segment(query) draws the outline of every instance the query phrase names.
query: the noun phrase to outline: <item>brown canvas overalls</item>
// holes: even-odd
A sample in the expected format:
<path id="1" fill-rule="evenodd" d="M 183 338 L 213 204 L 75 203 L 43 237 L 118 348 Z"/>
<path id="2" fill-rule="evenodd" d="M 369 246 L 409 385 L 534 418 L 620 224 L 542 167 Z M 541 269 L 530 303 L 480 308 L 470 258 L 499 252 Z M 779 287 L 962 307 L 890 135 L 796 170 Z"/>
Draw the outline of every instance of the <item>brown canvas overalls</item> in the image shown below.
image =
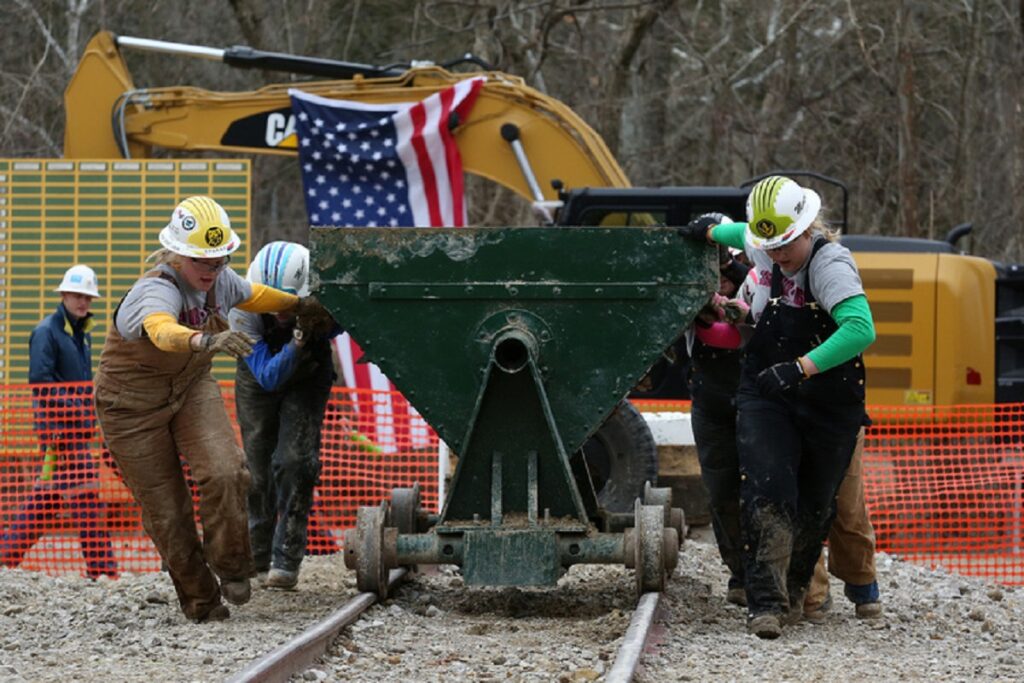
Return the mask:
<path id="1" fill-rule="evenodd" d="M 225 581 L 244 580 L 252 574 L 246 503 L 250 476 L 217 384 L 210 373 L 212 352 L 184 353 L 161 351 L 146 337 L 128 341 L 111 324 L 95 379 L 95 400 L 98 417 L 111 452 L 142 509 L 143 526 L 156 545 L 174 583 L 183 613 L 198 622 L 222 601 L 217 576 Z M 178 455 L 186 459 L 199 489 L 203 542 L 199 538 L 193 514 L 192 499 Z M 198 331 L 218 333 L 229 326 L 216 308 L 213 289 L 207 295 L 207 319 Z M 150 271 L 144 277 L 160 277 L 159 271 Z"/>

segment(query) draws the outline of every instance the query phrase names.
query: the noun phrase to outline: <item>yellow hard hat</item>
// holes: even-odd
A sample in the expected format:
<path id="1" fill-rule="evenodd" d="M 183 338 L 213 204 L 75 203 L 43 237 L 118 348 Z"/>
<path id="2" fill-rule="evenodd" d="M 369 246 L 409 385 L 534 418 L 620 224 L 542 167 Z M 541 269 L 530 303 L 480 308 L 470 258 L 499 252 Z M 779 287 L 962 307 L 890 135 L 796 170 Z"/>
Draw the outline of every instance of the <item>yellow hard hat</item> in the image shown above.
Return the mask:
<path id="1" fill-rule="evenodd" d="M 159 239 L 163 247 L 177 254 L 198 258 L 216 258 L 226 256 L 240 247 L 240 240 L 237 234 L 232 230 L 229 217 L 223 208 L 209 196 L 193 196 L 182 201 L 175 209 L 168 225 L 160 232 Z"/>
<path id="2" fill-rule="evenodd" d="M 784 176 L 770 176 L 760 181 L 753 187 L 747 200 L 747 214 L 750 243 L 757 248 L 769 250 L 783 246 L 795 239 L 807 229 L 817 216 L 821 208 L 821 200 L 818 194 L 812 190 L 802 187 L 794 181 Z"/>

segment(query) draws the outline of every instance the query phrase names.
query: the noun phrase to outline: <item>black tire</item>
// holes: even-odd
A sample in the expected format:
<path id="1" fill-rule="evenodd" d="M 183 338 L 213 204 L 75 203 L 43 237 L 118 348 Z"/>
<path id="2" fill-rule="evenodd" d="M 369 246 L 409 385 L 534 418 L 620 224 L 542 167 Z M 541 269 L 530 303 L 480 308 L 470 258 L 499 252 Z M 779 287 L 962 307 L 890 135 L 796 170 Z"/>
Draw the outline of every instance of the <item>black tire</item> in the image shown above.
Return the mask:
<path id="1" fill-rule="evenodd" d="M 600 427 L 581 448 L 591 476 L 600 506 L 611 512 L 632 512 L 636 498 L 643 496 L 645 482 L 656 483 L 658 468 L 657 448 L 649 427 L 640 412 L 629 401 L 623 400 Z"/>

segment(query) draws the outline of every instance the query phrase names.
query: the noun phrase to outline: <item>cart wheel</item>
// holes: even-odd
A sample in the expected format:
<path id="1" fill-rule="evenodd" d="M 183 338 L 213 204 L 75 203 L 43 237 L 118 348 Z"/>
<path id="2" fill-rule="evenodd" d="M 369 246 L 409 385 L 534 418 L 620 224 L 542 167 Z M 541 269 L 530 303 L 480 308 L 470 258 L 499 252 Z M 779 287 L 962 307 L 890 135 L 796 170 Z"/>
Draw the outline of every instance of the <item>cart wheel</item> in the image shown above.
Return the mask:
<path id="1" fill-rule="evenodd" d="M 358 509 L 354 535 L 356 559 L 356 570 L 357 586 L 360 591 L 376 593 L 382 599 L 386 597 L 388 571 L 384 558 L 384 543 L 385 513 L 383 507 L 362 506 Z"/>
<path id="2" fill-rule="evenodd" d="M 647 592 L 661 592 L 665 590 L 666 576 L 666 539 L 663 508 L 661 506 L 643 505 L 638 498 L 634 506 L 635 522 L 634 565 L 638 597 Z M 675 532 L 668 534 L 675 538 Z"/>
<path id="3" fill-rule="evenodd" d="M 672 507 L 673 499 L 673 490 L 669 487 L 653 487 L 650 482 L 645 482 L 643 499 L 644 505 L 654 505 L 661 506 L 664 511 L 664 521 L 666 528 L 675 529 L 678 535 L 678 544 L 683 543 L 688 531 L 685 519 L 685 512 L 680 508 Z"/>
<path id="4" fill-rule="evenodd" d="M 421 502 L 420 491 L 418 482 L 410 488 L 392 488 L 390 507 L 387 515 L 386 526 L 396 527 L 400 534 L 412 534 L 417 533 L 417 520 L 420 512 Z"/>

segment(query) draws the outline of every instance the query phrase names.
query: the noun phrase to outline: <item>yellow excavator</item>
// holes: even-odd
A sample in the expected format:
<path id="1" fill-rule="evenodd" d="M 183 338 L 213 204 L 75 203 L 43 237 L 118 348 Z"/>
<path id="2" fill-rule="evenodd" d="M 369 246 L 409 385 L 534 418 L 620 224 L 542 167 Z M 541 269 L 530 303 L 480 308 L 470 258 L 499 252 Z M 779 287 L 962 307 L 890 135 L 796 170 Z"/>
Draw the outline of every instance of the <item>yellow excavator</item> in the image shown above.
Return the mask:
<path id="1" fill-rule="evenodd" d="M 154 149 L 296 155 L 294 126 L 287 89 L 293 86 L 324 97 L 378 103 L 418 100 L 480 73 L 454 73 L 436 65 L 387 68 L 254 50 L 247 47 L 213 48 L 114 35 L 103 31 L 91 39 L 66 90 L 65 156 L 71 158 L 148 157 Z M 943 241 L 879 237 L 844 236 L 860 267 L 878 328 L 878 339 L 866 356 L 869 404 L 928 405 L 1024 401 L 1024 270 L 959 253 L 955 242 L 970 230 L 960 225 Z M 533 203 L 539 216 L 565 224 L 628 225 L 639 218 L 683 225 L 697 212 L 715 209 L 739 216 L 749 183 L 739 187 L 634 188 L 598 134 L 566 105 L 526 85 L 520 77 L 485 70 L 486 82 L 467 120 L 452 123 L 465 171 L 499 183 Z M 234 67 L 281 71 L 324 79 L 273 85 L 247 92 L 214 92 L 188 86 L 136 88 L 123 57 L 127 48 L 220 61 Z"/>
<path id="2" fill-rule="evenodd" d="M 92 37 L 66 90 L 65 156 L 71 158 L 135 158 L 151 156 L 154 149 L 252 154 L 295 155 L 297 147 L 288 90 L 292 86 L 323 97 L 379 104 L 420 100 L 466 78 L 484 75 L 487 79 L 466 121 L 451 121 L 465 171 L 503 185 L 532 203 L 540 219 L 564 225 L 682 224 L 711 209 L 742 217 L 749 182 L 736 187 L 686 187 L 634 188 L 598 134 L 566 105 L 526 85 L 521 78 L 491 70 L 457 74 L 435 64 L 388 68 L 230 47 L 223 49 L 120 36 L 104 32 Z M 843 234 L 858 263 L 877 326 L 877 341 L 866 353 L 868 404 L 931 405 L 1024 401 L 1024 269 L 962 254 L 955 244 L 971 228 L 959 226 L 943 241 Z M 585 445 L 598 492 L 608 481 L 624 485 L 605 488 L 602 502 L 607 509 L 628 509 L 645 479 L 653 479 L 657 468 L 656 449 L 642 418 L 626 401 Z M 188 86 L 136 88 L 122 54 L 130 49 L 215 60 L 231 66 L 306 75 L 320 79 L 269 85 L 252 92 L 216 92 Z M 650 397 L 685 398 L 685 382 L 646 394 Z M 843 193 L 842 227 L 846 233 L 846 189 Z"/>

